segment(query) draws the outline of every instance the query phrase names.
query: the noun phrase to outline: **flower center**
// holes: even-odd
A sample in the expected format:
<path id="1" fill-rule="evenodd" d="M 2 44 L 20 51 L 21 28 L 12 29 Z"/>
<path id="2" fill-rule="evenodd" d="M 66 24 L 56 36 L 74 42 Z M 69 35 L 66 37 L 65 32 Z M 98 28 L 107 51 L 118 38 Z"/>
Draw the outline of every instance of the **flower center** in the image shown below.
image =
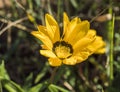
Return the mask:
<path id="1" fill-rule="evenodd" d="M 63 59 L 67 58 L 71 56 L 73 52 L 73 49 L 70 43 L 69 45 L 67 42 L 63 41 L 56 41 L 58 42 L 54 43 L 53 47 L 53 51 L 57 56 L 58 58 Z"/>

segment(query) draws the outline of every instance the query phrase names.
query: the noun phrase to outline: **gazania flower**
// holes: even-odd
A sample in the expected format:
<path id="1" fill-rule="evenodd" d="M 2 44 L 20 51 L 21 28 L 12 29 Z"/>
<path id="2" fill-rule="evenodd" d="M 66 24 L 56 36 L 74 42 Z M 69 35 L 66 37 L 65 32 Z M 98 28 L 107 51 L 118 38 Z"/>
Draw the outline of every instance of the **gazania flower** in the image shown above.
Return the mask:
<path id="1" fill-rule="evenodd" d="M 70 21 L 65 12 L 63 15 L 63 30 L 60 36 L 60 29 L 58 24 L 54 18 L 51 15 L 47 14 L 46 13 L 45 18 L 46 26 L 39 25 L 38 27 L 38 31 L 33 31 L 32 34 L 36 37 L 43 42 L 43 45 L 41 45 L 43 49 L 41 50 L 40 51 L 41 54 L 47 57 L 48 57 L 49 64 L 53 66 L 59 66 L 63 64 L 70 65 L 74 65 L 81 62 L 85 61 L 91 54 L 96 53 L 104 53 L 105 51 L 105 43 L 100 36 L 96 36 L 96 31 L 91 29 L 90 28 L 90 24 L 87 20 L 83 21 L 80 20 L 80 18 L 76 17 Z"/>

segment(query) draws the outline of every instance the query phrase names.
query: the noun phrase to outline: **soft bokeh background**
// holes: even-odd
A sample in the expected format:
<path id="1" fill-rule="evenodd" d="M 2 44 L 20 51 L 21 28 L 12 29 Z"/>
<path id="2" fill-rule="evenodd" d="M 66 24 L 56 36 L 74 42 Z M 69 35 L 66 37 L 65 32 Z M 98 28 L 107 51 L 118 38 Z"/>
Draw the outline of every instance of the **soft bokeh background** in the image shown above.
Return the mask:
<path id="1" fill-rule="evenodd" d="M 120 0 L 0 0 L 0 64 L 4 60 L 6 69 L 12 81 L 20 85 L 21 87 L 26 89 L 43 82 L 48 81 L 54 68 L 48 65 L 47 59 L 39 54 L 40 46 L 41 42 L 35 38 L 30 34 L 31 31 L 36 29 L 33 23 L 28 20 L 27 16 L 27 12 L 31 14 L 36 20 L 37 24 L 45 25 L 44 20 L 44 14 L 48 13 L 54 16 L 59 23 L 62 29 L 62 18 L 63 12 L 67 13 L 71 19 L 77 16 L 81 18 L 81 20 L 89 20 L 91 23 L 91 28 L 97 30 L 97 34 L 103 37 L 107 44 L 107 51 L 105 54 L 99 55 L 96 54 L 89 57 L 85 62 L 78 64 L 74 66 L 67 66 L 61 67 L 56 75 L 58 79 L 55 79 L 55 85 L 60 86 L 72 92 L 120 92 L 119 84 L 120 86 Z M 110 32 L 113 27 L 110 26 L 114 23 L 114 34 L 113 45 L 114 45 L 112 50 L 113 52 L 111 57 L 113 57 L 112 61 L 113 65 L 113 78 L 109 77 L 111 76 L 109 63 L 110 59 L 110 52 L 111 32 Z M 58 91 L 48 91 L 44 89 L 44 91 L 37 91 L 40 92 L 60 92 Z M 3 85 L 3 92 L 8 92 L 4 87 Z M 112 21 L 112 15 L 114 15 L 115 21 Z"/>

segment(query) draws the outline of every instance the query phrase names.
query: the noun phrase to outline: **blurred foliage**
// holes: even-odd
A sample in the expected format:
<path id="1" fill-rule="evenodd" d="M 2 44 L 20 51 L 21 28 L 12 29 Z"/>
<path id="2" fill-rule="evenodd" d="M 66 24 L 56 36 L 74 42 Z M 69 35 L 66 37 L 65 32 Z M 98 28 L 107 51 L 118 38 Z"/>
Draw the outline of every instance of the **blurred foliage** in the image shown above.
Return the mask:
<path id="1" fill-rule="evenodd" d="M 119 89 L 120 79 L 120 5 L 119 0 L 0 0 L 0 92 L 119 92 L 120 88 Z M 68 14 L 70 18 L 77 16 L 81 18 L 82 20 L 86 19 L 91 21 L 91 28 L 97 30 L 98 35 L 104 36 L 102 37 L 107 43 L 107 50 L 106 54 L 100 55 L 93 55 L 86 60 L 85 62 L 78 64 L 74 66 L 68 66 L 64 65 L 56 70 L 56 74 L 53 81 L 53 84 L 48 83 L 54 69 L 55 68 L 48 65 L 47 59 L 39 54 L 40 46 L 41 42 L 32 36 L 30 33 L 32 30 L 36 30 L 34 24 L 27 19 L 27 13 L 30 13 L 35 19 L 38 24 L 45 24 L 44 20 L 44 16 L 47 12 L 54 16 L 59 23 L 61 27 L 62 21 L 62 15 L 64 11 Z M 112 80 L 109 79 L 109 68 L 108 70 L 109 64 L 109 35 L 108 30 L 110 26 L 107 24 L 112 20 L 108 15 L 110 7 L 112 10 L 112 12 L 115 16 L 114 38 L 113 51 L 113 73 L 114 79 Z"/>

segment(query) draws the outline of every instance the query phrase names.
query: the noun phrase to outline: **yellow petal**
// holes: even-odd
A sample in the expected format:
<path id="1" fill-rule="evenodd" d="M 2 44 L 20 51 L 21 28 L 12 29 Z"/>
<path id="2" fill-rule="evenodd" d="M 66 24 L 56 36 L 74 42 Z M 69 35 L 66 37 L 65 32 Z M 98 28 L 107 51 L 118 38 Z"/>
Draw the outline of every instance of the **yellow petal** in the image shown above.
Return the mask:
<path id="1" fill-rule="evenodd" d="M 89 56 L 90 55 L 91 55 L 88 51 L 84 50 L 82 51 L 78 52 L 80 53 L 75 54 L 75 56 L 77 59 L 77 63 L 80 63 L 86 60 Z"/>
<path id="2" fill-rule="evenodd" d="M 102 37 L 98 36 L 96 36 L 96 38 L 94 42 L 90 44 L 87 48 L 90 52 L 91 50 L 91 54 L 94 53 L 98 53 L 98 52 L 102 53 L 103 52 L 104 54 L 105 49 L 105 45 L 106 45 L 104 41 L 103 42 Z"/>
<path id="3" fill-rule="evenodd" d="M 76 42 L 73 46 L 74 52 L 77 53 L 75 52 L 83 49 L 89 45 L 95 40 L 96 36 L 96 32 L 94 31 L 89 30 L 86 36 Z"/>
<path id="4" fill-rule="evenodd" d="M 77 63 L 77 59 L 73 58 L 75 57 L 69 57 L 71 58 L 64 59 L 63 62 L 64 64 L 69 65 L 75 65 Z"/>
<path id="5" fill-rule="evenodd" d="M 90 25 L 88 21 L 83 21 L 78 24 L 76 26 L 71 33 L 68 38 L 68 42 L 72 44 L 73 44 L 84 37 L 87 33 L 89 29 Z"/>
<path id="6" fill-rule="evenodd" d="M 53 43 L 55 43 L 55 42 L 60 40 L 60 34 L 58 28 L 53 29 L 55 30 L 54 38 L 53 39 Z"/>
<path id="7" fill-rule="evenodd" d="M 70 36 L 71 38 L 72 33 L 71 35 L 72 31 L 74 31 L 74 30 L 77 25 L 77 24 L 81 22 L 79 18 L 77 17 L 73 19 L 72 19 L 70 23 L 68 24 L 65 35 L 64 36 L 64 40 L 67 41 Z"/>
<path id="8" fill-rule="evenodd" d="M 27 13 L 27 16 L 30 21 L 34 23 L 35 22 L 35 18 L 29 13 Z"/>
<path id="9" fill-rule="evenodd" d="M 47 57 L 56 58 L 56 55 L 50 50 L 40 50 L 40 52 L 42 55 Z"/>
<path id="10" fill-rule="evenodd" d="M 59 40 L 60 38 L 59 27 L 56 21 L 51 15 L 47 14 L 46 13 L 45 18 L 46 26 L 48 33 L 50 37 L 53 41 L 55 40 Z"/>
<path id="11" fill-rule="evenodd" d="M 92 43 L 93 39 L 85 38 L 84 38 L 80 40 L 76 43 L 75 44 L 74 46 L 73 44 L 74 53 L 76 53 L 76 52 L 81 50 L 85 48 L 87 46 Z"/>
<path id="12" fill-rule="evenodd" d="M 63 27 L 64 27 L 63 31 L 63 35 L 66 33 L 69 22 L 70 22 L 68 17 L 66 13 L 63 13 Z"/>
<path id="13" fill-rule="evenodd" d="M 43 47 L 41 48 L 45 50 L 46 50 L 50 49 L 45 45 L 43 44 L 39 46 Z"/>
<path id="14" fill-rule="evenodd" d="M 45 47 L 46 45 L 51 51 L 53 46 L 51 39 L 50 41 L 49 37 L 44 34 L 42 34 L 38 31 L 34 31 L 30 33 L 33 35 L 44 43 Z"/>
<path id="15" fill-rule="evenodd" d="M 96 31 L 92 29 L 88 30 L 88 32 L 86 36 L 88 38 L 94 38 L 92 37 L 96 36 Z"/>
<path id="16" fill-rule="evenodd" d="M 94 52 L 96 54 L 102 54 L 106 52 L 106 48 L 104 47 L 105 48 L 101 48 Z"/>
<path id="17" fill-rule="evenodd" d="M 46 27 L 41 25 L 38 25 L 37 27 L 39 32 L 41 33 L 41 32 L 49 37 Z"/>
<path id="18" fill-rule="evenodd" d="M 50 65 L 53 66 L 59 66 L 63 63 L 62 62 L 59 58 L 49 58 L 48 60 Z"/>

